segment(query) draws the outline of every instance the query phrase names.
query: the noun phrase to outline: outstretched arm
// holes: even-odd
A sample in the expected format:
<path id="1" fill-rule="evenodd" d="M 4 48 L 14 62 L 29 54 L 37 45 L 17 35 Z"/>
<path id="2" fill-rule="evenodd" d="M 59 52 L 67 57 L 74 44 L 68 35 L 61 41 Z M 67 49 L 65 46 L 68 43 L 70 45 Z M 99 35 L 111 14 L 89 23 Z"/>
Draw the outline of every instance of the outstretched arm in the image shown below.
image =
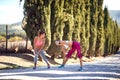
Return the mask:
<path id="1" fill-rule="evenodd" d="M 56 44 L 57 45 L 59 46 L 68 45 L 68 42 L 64 41 L 57 41 L 55 42 Z"/>
<path id="2" fill-rule="evenodd" d="M 67 49 L 66 51 L 64 45 L 63 47 L 62 45 L 61 50 L 65 55 L 67 51 Z"/>

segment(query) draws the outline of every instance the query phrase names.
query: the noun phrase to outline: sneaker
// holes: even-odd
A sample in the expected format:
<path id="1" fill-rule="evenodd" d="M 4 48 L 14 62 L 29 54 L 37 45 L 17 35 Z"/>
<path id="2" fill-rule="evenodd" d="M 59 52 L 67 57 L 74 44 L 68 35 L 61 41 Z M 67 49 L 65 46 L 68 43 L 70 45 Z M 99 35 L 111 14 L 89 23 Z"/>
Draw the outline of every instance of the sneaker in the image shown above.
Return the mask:
<path id="1" fill-rule="evenodd" d="M 79 70 L 78 68 L 78 71 L 82 71 L 83 68 L 81 66 Z"/>
<path id="2" fill-rule="evenodd" d="M 47 68 L 48 68 L 49 70 L 50 66 L 49 64 Z"/>
<path id="3" fill-rule="evenodd" d="M 35 67 L 33 67 L 33 70 L 37 68 Z"/>
<path id="4" fill-rule="evenodd" d="M 63 68 L 64 66 L 65 65 L 61 65 L 57 68 Z"/>

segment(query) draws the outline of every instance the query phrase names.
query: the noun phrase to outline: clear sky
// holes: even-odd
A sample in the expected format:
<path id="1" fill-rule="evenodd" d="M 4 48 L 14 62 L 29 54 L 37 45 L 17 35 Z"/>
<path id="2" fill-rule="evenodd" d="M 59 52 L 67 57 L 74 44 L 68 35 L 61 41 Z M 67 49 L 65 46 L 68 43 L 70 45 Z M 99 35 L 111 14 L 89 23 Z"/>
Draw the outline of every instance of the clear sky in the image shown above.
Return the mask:
<path id="1" fill-rule="evenodd" d="M 22 2 L 20 6 L 19 4 L 19 0 L 0 0 L 0 24 L 13 24 L 11 23 L 21 22 L 23 18 L 23 6 L 24 0 Z M 103 6 L 105 6 L 105 4 L 108 8 L 108 10 L 120 10 L 120 0 L 104 0 L 104 2 Z"/>
<path id="2" fill-rule="evenodd" d="M 24 0 L 23 1 L 20 6 L 19 4 L 19 0 L 0 0 L 0 24 L 13 24 L 11 23 L 21 22 L 23 17 L 23 4 Z"/>
<path id="3" fill-rule="evenodd" d="M 106 5 L 109 11 L 110 10 L 120 10 L 120 0 L 104 0 L 103 7 Z"/>

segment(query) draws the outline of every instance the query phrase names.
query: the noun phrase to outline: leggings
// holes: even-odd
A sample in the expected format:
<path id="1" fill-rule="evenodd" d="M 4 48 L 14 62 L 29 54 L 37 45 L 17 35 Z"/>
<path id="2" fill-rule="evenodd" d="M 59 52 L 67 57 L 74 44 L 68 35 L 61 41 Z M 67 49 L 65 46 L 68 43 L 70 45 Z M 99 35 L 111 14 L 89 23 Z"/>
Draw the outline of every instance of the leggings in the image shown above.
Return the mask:
<path id="1" fill-rule="evenodd" d="M 38 59 L 38 55 L 40 55 L 44 61 L 48 64 L 49 64 L 47 59 L 45 55 L 46 52 L 43 50 L 40 51 L 36 50 L 34 55 L 35 55 L 34 59 L 34 63 L 36 63 Z"/>
<path id="2" fill-rule="evenodd" d="M 65 56 L 68 58 L 70 58 L 74 51 L 77 50 L 77 56 L 80 58 L 82 58 L 81 50 L 80 45 L 80 43 L 73 41 L 72 46 L 73 47 L 69 50 L 67 55 Z"/>

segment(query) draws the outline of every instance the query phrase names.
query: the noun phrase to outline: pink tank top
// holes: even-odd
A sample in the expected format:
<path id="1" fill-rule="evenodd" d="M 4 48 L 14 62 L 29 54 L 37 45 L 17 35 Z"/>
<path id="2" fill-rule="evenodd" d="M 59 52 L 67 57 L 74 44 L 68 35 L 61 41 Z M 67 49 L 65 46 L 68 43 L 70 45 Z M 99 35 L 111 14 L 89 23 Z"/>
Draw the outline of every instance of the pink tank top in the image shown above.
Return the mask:
<path id="1" fill-rule="evenodd" d="M 41 41 L 37 40 L 35 45 L 38 46 L 40 46 L 44 43 Z"/>

